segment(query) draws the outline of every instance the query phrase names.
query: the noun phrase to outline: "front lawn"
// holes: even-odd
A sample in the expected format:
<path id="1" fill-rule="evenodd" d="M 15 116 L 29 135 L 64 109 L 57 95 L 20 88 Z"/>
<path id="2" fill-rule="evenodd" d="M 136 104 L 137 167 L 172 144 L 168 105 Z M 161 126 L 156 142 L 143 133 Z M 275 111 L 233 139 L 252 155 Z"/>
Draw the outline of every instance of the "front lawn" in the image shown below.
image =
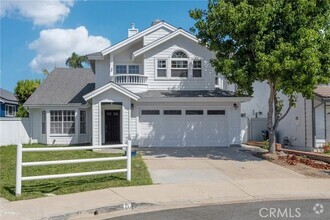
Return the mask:
<path id="1" fill-rule="evenodd" d="M 140 156 L 132 158 L 132 182 L 126 181 L 126 173 L 122 173 L 90 176 L 44 180 L 22 181 L 22 195 L 19 197 L 15 197 L 15 180 L 16 158 L 16 146 L 8 146 L 6 147 L 0 147 L 0 196 L 12 201 L 13 200 L 28 199 L 46 196 L 46 194 L 66 194 L 113 187 L 123 186 L 144 185 L 153 184 L 146 166 Z M 69 164 L 61 165 L 55 165 L 28 167 L 23 167 L 23 176 L 30 176 L 56 174 L 84 172 L 100 170 L 119 169 L 126 168 L 126 160 L 120 161 L 113 161 L 86 163 Z M 80 150 L 78 151 L 69 151 L 37 152 L 27 152 L 23 153 L 23 162 L 34 161 L 46 161 L 72 159 L 95 158 L 113 156 L 119 156 L 114 154 L 96 153 L 90 150 Z M 23 147 L 46 147 L 43 145 L 26 145 Z"/>

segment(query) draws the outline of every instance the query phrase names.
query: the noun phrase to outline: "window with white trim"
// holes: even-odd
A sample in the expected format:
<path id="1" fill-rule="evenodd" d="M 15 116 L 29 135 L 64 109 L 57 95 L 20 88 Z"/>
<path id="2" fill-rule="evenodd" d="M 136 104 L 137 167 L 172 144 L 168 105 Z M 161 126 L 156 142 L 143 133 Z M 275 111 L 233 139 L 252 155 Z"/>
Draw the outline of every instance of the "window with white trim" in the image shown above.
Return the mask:
<path id="1" fill-rule="evenodd" d="M 193 63 L 193 77 L 196 78 L 201 78 L 202 76 L 202 64 L 201 60 L 194 60 Z"/>
<path id="2" fill-rule="evenodd" d="M 139 74 L 140 73 L 139 69 L 139 65 L 129 65 L 128 68 L 128 73 L 131 74 Z"/>
<path id="3" fill-rule="evenodd" d="M 157 77 L 167 77 L 167 69 L 166 60 L 157 60 Z"/>
<path id="4" fill-rule="evenodd" d="M 54 110 L 50 111 L 50 133 L 53 134 L 74 134 L 75 132 L 75 111 L 73 110 Z"/>
<path id="5" fill-rule="evenodd" d="M 16 106 L 14 105 L 10 105 L 6 104 L 5 107 L 5 116 L 12 117 L 14 117 L 16 114 Z"/>
<path id="6" fill-rule="evenodd" d="M 186 53 L 182 51 L 178 50 L 180 51 L 176 51 L 172 54 L 171 65 L 171 77 L 188 77 L 188 57 Z"/>
<path id="7" fill-rule="evenodd" d="M 126 74 L 127 72 L 127 66 L 125 65 L 116 65 L 116 74 Z"/>
<path id="8" fill-rule="evenodd" d="M 116 74 L 140 74 L 140 66 L 135 64 L 129 65 L 125 65 L 119 64 L 121 65 L 116 65 Z"/>
<path id="9" fill-rule="evenodd" d="M 42 134 L 46 134 L 46 111 L 42 111 Z"/>
<path id="10" fill-rule="evenodd" d="M 80 134 L 86 134 L 86 111 L 80 111 Z"/>

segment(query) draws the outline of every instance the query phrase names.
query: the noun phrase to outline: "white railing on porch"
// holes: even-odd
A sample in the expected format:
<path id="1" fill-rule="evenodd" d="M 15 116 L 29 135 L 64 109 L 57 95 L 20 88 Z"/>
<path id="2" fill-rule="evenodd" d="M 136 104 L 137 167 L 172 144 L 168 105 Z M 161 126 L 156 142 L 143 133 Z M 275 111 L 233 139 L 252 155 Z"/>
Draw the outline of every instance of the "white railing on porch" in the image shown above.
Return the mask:
<path id="1" fill-rule="evenodd" d="M 22 144 L 18 144 L 17 147 L 16 175 L 16 191 L 15 189 L 16 196 L 21 196 L 22 181 L 35 180 L 50 179 L 72 177 L 85 176 L 106 174 L 110 174 L 117 173 L 126 172 L 126 179 L 131 182 L 131 140 L 128 140 L 128 145 L 121 145 L 93 146 L 67 147 L 55 147 L 33 148 L 23 148 Z M 109 170 L 96 171 L 88 172 L 72 173 L 62 174 L 48 175 L 30 176 L 22 177 L 22 167 L 35 166 L 55 165 L 62 164 L 86 163 L 91 162 L 117 161 L 119 160 L 126 160 L 126 168 L 121 169 Z M 126 156 L 113 157 L 95 158 L 82 159 L 66 160 L 44 161 L 32 162 L 22 162 L 23 156 L 23 152 L 37 152 L 60 151 L 69 151 L 82 150 L 105 149 L 111 149 L 118 148 L 126 148 Z"/>
<path id="2" fill-rule="evenodd" d="M 117 74 L 112 76 L 111 77 L 111 81 L 112 81 L 118 84 L 145 84 L 147 83 L 147 79 L 148 77 L 144 75 L 136 74 Z"/>

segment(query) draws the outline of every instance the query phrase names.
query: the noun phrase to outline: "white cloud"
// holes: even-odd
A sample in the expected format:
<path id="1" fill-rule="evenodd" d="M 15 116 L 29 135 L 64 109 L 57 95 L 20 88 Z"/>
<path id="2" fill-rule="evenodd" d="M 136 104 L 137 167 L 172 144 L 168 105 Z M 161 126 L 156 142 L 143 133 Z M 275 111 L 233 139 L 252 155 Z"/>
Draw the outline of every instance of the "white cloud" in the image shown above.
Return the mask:
<path id="1" fill-rule="evenodd" d="M 29 64 L 33 71 L 39 72 L 45 68 L 51 70 L 56 66 L 61 67 L 65 66 L 65 62 L 67 58 L 71 56 L 72 52 L 75 52 L 80 55 L 85 55 L 91 53 L 100 51 L 106 47 L 110 46 L 110 41 L 104 37 L 98 36 L 89 36 L 87 30 L 83 25 L 75 29 L 49 29 L 41 31 L 38 39 L 34 41 L 29 44 L 29 48 L 36 51 L 37 55 Z"/>
<path id="2" fill-rule="evenodd" d="M 74 0 L 5 0 L 1 1 L 0 12 L 0 17 L 9 16 L 20 16 L 29 19 L 33 21 L 34 25 L 43 25 L 47 26 L 55 24 L 57 22 L 62 22 L 70 12 L 70 7 L 73 7 Z"/>

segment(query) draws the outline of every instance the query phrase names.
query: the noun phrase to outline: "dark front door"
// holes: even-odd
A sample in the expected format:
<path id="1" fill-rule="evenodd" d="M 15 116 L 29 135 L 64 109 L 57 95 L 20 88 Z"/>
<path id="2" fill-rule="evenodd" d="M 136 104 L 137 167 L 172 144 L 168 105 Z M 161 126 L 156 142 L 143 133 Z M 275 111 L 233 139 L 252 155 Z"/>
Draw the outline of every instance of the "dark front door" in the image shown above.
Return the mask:
<path id="1" fill-rule="evenodd" d="M 120 111 L 118 110 L 106 110 L 105 113 L 105 142 L 108 143 L 120 143 Z"/>

